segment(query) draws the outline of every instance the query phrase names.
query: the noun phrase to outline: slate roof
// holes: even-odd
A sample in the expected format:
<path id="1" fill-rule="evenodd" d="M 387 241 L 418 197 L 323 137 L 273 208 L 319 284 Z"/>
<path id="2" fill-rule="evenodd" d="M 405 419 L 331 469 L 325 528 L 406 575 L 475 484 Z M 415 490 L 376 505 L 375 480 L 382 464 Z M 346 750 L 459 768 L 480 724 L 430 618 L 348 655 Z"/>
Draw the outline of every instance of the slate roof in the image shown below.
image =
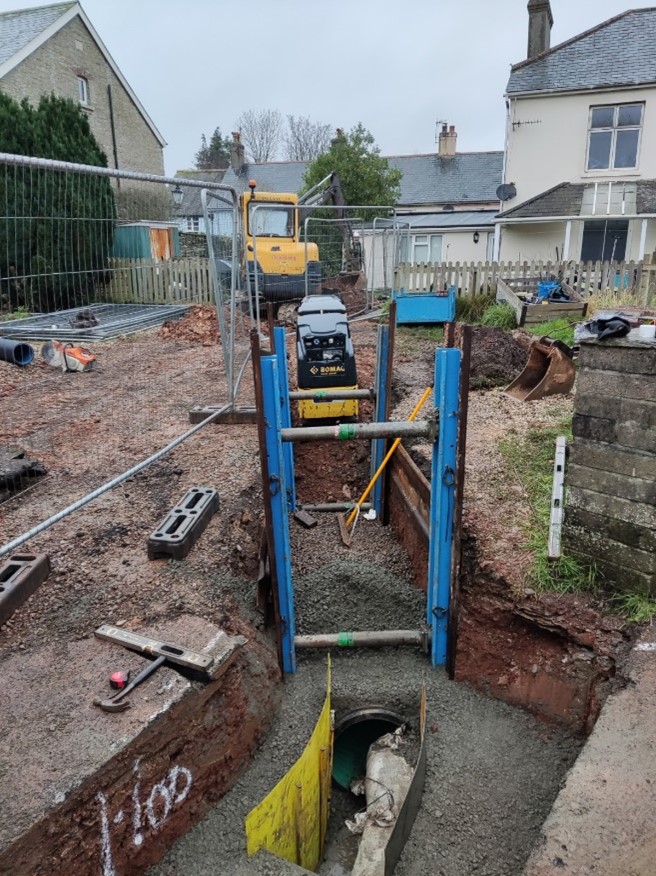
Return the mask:
<path id="1" fill-rule="evenodd" d="M 0 64 L 2 64 L 26 46 L 76 4 L 72 2 L 59 4 L 9 12 L 0 14 Z"/>
<path id="2" fill-rule="evenodd" d="M 172 204 L 172 213 L 176 216 L 184 217 L 189 216 L 201 216 L 203 212 L 201 201 L 201 193 L 202 189 L 197 187 L 187 187 L 181 185 L 183 193 L 182 203 L 180 205 Z M 188 170 L 178 171 L 175 175 L 176 178 L 218 183 L 222 183 L 226 170 Z"/>
<path id="3" fill-rule="evenodd" d="M 534 57 L 512 66 L 506 94 L 555 92 L 637 85 L 656 82 L 656 53 L 653 48 L 656 41 L 656 7 L 627 11 L 596 26 Z"/>
<path id="4" fill-rule="evenodd" d="M 589 187 L 591 183 L 581 184 L 562 183 L 498 215 L 497 219 L 520 219 L 527 218 L 580 216 L 583 202 L 584 190 Z M 651 214 L 656 214 L 656 180 L 640 180 L 635 184 L 637 188 L 636 207 L 636 215 Z M 605 219 L 605 214 L 586 215 L 581 218 L 590 219 Z M 611 218 L 616 219 L 622 217 L 614 214 Z"/>
<path id="5" fill-rule="evenodd" d="M 472 152 L 458 154 L 449 158 L 441 158 L 434 154 L 422 155 L 392 156 L 388 158 L 390 165 L 402 171 L 401 191 L 398 206 L 415 206 L 432 204 L 497 202 L 496 189 L 502 181 L 503 152 Z M 238 176 L 231 167 L 226 172 L 223 182 L 241 192 L 247 188 L 249 179 L 254 178 L 261 191 L 298 192 L 303 188 L 307 162 L 295 161 L 246 164 L 243 171 Z"/>

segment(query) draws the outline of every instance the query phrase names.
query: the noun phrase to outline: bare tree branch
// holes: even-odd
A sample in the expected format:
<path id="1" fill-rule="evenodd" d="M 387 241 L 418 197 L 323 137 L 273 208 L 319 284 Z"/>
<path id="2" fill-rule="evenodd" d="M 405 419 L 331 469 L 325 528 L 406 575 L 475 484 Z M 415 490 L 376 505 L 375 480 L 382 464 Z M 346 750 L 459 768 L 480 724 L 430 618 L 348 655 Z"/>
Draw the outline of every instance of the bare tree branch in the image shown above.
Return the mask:
<path id="1" fill-rule="evenodd" d="M 310 116 L 301 116 L 287 115 L 288 129 L 285 138 L 286 158 L 292 160 L 299 160 L 312 161 L 330 148 L 331 140 L 331 125 L 311 121 Z"/>
<path id="2" fill-rule="evenodd" d="M 266 162 L 274 159 L 279 149 L 283 125 L 282 116 L 278 110 L 249 110 L 242 113 L 237 120 L 236 126 L 241 133 L 241 138 L 251 159 L 256 162 Z"/>

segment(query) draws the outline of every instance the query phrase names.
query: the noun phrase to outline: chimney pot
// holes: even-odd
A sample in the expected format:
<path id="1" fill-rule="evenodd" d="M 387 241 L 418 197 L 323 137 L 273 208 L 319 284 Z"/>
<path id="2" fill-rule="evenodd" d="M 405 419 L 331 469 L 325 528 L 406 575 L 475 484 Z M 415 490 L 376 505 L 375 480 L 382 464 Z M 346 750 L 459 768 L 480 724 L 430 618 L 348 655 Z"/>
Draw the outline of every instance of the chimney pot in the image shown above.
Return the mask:
<path id="1" fill-rule="evenodd" d="M 245 157 L 245 148 L 240 139 L 240 132 L 232 132 L 232 141 L 230 144 L 230 163 L 235 174 L 240 174 L 246 166 Z"/>
<path id="2" fill-rule="evenodd" d="M 455 156 L 456 152 L 457 134 L 455 125 L 448 126 L 446 123 L 442 125 L 442 129 L 439 135 L 438 157 L 447 158 Z"/>

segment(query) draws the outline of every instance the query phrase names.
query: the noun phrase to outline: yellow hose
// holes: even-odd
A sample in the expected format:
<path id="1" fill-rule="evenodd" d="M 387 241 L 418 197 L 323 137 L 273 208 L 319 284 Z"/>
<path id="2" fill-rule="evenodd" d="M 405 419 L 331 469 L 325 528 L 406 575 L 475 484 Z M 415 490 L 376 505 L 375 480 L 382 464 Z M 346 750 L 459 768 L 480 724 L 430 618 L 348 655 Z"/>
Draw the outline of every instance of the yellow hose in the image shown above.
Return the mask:
<path id="1" fill-rule="evenodd" d="M 353 508 L 346 521 L 346 527 L 350 526 L 360 509 L 362 505 L 366 500 L 380 475 L 402 439 L 397 437 L 389 450 L 358 501 L 355 508 Z M 408 418 L 408 422 L 414 421 L 419 413 L 430 393 L 432 388 L 428 386 Z"/>

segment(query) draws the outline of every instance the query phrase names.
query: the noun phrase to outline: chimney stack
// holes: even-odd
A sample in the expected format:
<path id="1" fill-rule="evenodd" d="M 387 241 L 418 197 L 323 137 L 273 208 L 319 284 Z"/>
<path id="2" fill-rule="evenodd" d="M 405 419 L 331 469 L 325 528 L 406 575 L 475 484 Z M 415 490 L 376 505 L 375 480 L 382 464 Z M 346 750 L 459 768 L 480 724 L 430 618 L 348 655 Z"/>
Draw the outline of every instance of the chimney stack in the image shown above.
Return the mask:
<path id="1" fill-rule="evenodd" d="M 233 171 L 237 174 L 241 173 L 245 166 L 245 150 L 244 146 L 241 142 L 240 136 L 240 132 L 232 132 L 232 140 L 230 144 L 230 160 Z"/>
<path id="2" fill-rule="evenodd" d="M 445 122 L 442 126 L 439 136 L 438 157 L 453 157 L 456 153 L 457 134 L 454 125 L 448 126 Z"/>
<path id="3" fill-rule="evenodd" d="M 530 59 L 550 49 L 551 29 L 554 22 L 549 0 L 529 0 L 527 7 L 529 16 L 527 59 Z"/>

